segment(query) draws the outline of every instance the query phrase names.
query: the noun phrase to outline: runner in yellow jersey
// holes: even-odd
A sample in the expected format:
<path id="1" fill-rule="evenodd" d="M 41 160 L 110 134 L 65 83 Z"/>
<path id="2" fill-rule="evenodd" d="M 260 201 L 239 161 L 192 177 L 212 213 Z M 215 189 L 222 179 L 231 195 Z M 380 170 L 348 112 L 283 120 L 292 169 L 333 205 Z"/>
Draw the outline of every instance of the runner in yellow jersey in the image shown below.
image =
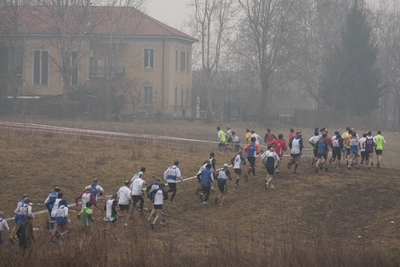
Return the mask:
<path id="1" fill-rule="evenodd" d="M 343 141 L 343 146 L 345 149 L 346 163 L 350 162 L 349 161 L 350 151 L 350 147 L 349 142 L 352 136 L 353 131 L 349 129 L 349 130 L 342 135 Z"/>
<path id="2" fill-rule="evenodd" d="M 227 137 L 224 131 L 218 126 L 217 129 L 218 133 L 218 137 L 217 139 L 219 142 L 219 151 L 221 151 L 223 147 L 225 150 L 226 142 L 226 137 Z"/>
<path id="3" fill-rule="evenodd" d="M 383 150 L 383 144 L 386 144 L 385 138 L 381 135 L 381 131 L 378 131 L 376 136 L 375 136 L 373 140 L 374 140 L 375 146 L 375 152 L 377 156 L 377 166 L 379 169 Z"/>

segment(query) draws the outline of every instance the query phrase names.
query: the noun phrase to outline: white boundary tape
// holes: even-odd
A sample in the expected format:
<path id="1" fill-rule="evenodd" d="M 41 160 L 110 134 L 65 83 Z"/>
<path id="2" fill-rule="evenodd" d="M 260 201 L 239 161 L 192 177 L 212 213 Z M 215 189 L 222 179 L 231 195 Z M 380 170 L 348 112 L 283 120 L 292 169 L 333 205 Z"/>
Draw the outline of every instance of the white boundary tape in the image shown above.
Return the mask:
<path id="1" fill-rule="evenodd" d="M 48 213 L 48 212 L 47 208 L 46 210 L 36 211 L 38 212 L 33 212 L 34 216 L 46 213 Z M 182 181 L 177 181 L 177 183 L 179 183 L 197 178 L 197 175 L 194 176 L 182 179 L 184 180 Z M 7 218 L 4 220 L 9 221 L 14 220 L 14 217 L 10 217 L 12 218 Z M 104 198 L 108 198 L 112 196 L 113 195 L 106 195 L 108 196 L 100 197 L 99 198 L 99 199 Z M 70 204 L 69 203 L 68 207 L 73 207 L 77 205 L 74 203 Z M 218 169 L 216 170 L 218 171 L 222 169 L 222 168 Z M 229 165 L 229 167 L 232 167 L 232 165 Z M 42 205 L 45 203 L 39 203 Z M 146 188 L 142 189 L 145 190 L 145 189 Z"/>
<path id="2" fill-rule="evenodd" d="M 55 132 L 56 133 L 81 136 L 96 137 L 110 138 L 117 139 L 130 139 L 135 138 L 152 140 L 152 143 L 156 143 L 187 146 L 196 146 L 203 147 L 201 144 L 207 144 L 205 147 L 216 147 L 219 142 L 193 139 L 170 137 L 166 136 L 162 136 L 142 134 L 132 134 L 115 132 L 111 132 L 94 130 L 90 130 L 75 128 L 52 126 L 36 124 L 20 123 L 8 122 L 0 121 L 0 128 L 10 129 L 15 130 L 32 130 L 45 133 L 51 133 Z M 35 212 L 32 214 L 37 215 L 49 212 L 46 209 L 41 211 Z M 185 181 L 197 178 L 197 176 L 193 176 L 186 178 L 182 180 Z M 68 207 L 73 207 L 77 205 L 74 203 L 68 205 Z M 178 143 L 170 143 L 164 141 L 178 141 Z M 13 216 L 12 218 L 7 218 L 6 221 L 14 220 Z M 183 141 L 190 143 L 188 144 L 180 143 Z M 302 149 L 306 151 L 311 151 L 311 149 Z M 291 155 L 285 154 L 283 156 L 287 157 Z M 264 146 L 260 146 L 260 148 L 268 148 Z M 105 197 L 112 197 L 110 195 Z M 258 158 L 261 155 L 257 155 Z M 233 165 L 229 165 L 230 167 Z"/>

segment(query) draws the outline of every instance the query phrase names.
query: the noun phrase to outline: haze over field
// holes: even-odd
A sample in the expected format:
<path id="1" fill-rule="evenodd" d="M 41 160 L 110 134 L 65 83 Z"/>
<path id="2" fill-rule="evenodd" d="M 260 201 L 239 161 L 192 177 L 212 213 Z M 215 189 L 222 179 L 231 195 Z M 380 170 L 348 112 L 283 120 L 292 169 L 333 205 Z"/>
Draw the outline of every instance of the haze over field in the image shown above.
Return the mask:
<path id="1" fill-rule="evenodd" d="M 151 16 L 162 22 L 167 24 L 173 27 L 177 27 L 178 29 L 182 28 L 183 21 L 189 19 L 191 13 L 193 13 L 193 9 L 188 7 L 189 3 L 194 2 L 189 0 L 149 0 L 147 7 L 147 13 Z M 380 0 L 365 0 L 369 3 L 374 6 L 379 4 Z"/>

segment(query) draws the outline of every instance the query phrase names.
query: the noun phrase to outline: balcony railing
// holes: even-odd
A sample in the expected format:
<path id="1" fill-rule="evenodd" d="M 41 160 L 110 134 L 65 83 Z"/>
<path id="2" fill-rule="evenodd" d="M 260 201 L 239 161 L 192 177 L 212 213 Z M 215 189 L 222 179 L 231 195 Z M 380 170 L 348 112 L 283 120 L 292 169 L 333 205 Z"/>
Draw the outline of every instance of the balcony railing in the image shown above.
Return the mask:
<path id="1" fill-rule="evenodd" d="M 90 66 L 89 76 L 92 77 L 105 77 L 105 76 L 110 74 L 114 77 L 124 77 L 125 75 L 125 67 L 114 67 L 110 68 L 104 67 L 94 66 Z"/>

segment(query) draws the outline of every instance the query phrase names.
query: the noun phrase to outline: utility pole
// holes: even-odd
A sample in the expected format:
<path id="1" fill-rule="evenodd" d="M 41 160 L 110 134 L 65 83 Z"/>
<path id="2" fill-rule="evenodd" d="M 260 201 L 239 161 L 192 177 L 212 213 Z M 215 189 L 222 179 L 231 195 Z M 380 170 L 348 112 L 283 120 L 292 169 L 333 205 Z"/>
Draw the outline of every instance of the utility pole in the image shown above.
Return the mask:
<path id="1" fill-rule="evenodd" d="M 231 90 L 231 77 L 229 77 L 228 80 L 228 113 L 227 111 L 228 115 L 227 113 L 228 117 L 228 122 L 230 122 L 231 108 L 230 92 Z"/>

